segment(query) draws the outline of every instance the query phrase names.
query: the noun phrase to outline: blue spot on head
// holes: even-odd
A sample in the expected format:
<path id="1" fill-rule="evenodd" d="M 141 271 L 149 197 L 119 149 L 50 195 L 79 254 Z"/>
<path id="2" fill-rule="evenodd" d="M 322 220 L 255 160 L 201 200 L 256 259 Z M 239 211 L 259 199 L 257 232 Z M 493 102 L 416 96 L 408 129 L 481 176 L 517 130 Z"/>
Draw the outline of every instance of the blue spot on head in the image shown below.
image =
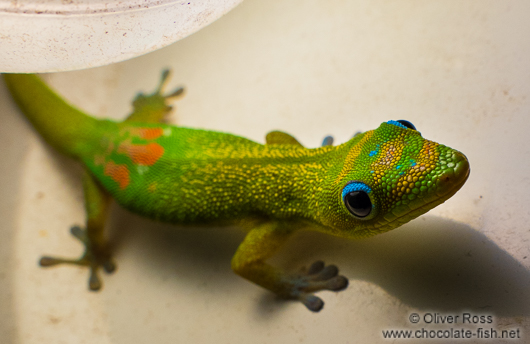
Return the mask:
<path id="1" fill-rule="evenodd" d="M 397 165 L 396 168 L 397 170 L 401 168 L 403 166 L 401 165 Z"/>
<path id="2" fill-rule="evenodd" d="M 387 122 L 387 124 L 391 124 L 399 127 L 405 129 L 409 129 L 406 126 L 394 120 L 391 120 Z"/>
<path id="3" fill-rule="evenodd" d="M 377 148 L 369 152 L 369 156 L 371 157 L 377 154 L 379 150 L 380 146 L 380 144 L 377 144 L 376 147 Z"/>
<path id="4" fill-rule="evenodd" d="M 351 192 L 359 191 L 363 191 L 367 193 L 371 193 L 371 188 L 367 185 L 365 183 L 359 182 L 351 182 L 345 186 L 342 192 L 342 199 L 347 194 Z"/>

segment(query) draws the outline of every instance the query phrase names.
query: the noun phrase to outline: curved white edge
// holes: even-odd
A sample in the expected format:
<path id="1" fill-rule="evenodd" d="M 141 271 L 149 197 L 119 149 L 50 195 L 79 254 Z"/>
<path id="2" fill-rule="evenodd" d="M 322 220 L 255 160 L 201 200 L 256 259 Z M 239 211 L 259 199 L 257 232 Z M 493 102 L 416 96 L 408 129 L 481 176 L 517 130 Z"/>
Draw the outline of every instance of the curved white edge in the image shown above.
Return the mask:
<path id="1" fill-rule="evenodd" d="M 177 41 L 195 32 L 219 18 L 243 0 L 220 0 L 212 1 L 204 0 L 185 2 L 168 2 L 152 7 L 110 12 L 98 12 L 90 14 L 78 14 L 14 13 L 0 10 L 0 73 L 33 73 L 65 71 L 95 67 L 126 60 L 159 49 Z"/>

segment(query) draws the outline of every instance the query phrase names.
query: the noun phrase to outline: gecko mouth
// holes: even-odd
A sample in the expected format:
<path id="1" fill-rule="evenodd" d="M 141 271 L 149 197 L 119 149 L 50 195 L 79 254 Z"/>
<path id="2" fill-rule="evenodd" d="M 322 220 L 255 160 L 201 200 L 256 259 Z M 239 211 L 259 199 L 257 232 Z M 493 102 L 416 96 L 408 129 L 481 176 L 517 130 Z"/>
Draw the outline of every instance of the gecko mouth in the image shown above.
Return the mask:
<path id="1" fill-rule="evenodd" d="M 403 208 L 398 210 L 399 214 L 391 213 L 384 217 L 382 222 L 378 222 L 379 226 L 376 225 L 376 230 L 380 232 L 384 232 L 400 226 L 419 216 L 438 205 L 443 203 L 451 197 L 463 186 L 470 174 L 470 165 L 465 155 L 455 150 L 449 160 L 452 167 L 447 168 L 435 178 L 436 190 L 425 197 L 416 199 Z"/>

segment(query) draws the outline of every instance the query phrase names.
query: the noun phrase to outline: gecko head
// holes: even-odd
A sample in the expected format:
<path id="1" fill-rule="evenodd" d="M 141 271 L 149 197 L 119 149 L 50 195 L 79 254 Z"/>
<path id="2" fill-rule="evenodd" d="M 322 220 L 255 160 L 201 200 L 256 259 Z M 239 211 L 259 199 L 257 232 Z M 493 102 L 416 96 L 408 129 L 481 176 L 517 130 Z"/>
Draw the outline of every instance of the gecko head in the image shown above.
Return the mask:
<path id="1" fill-rule="evenodd" d="M 460 152 L 443 145 L 424 139 L 409 121 L 400 120 L 382 123 L 380 127 L 360 135 L 344 145 L 347 150 L 346 157 L 334 177 L 332 191 L 329 195 L 335 216 L 326 219 L 324 224 L 339 231 L 337 235 L 351 237 L 365 237 L 393 229 L 415 218 L 447 200 L 459 190 L 467 179 L 470 171 L 468 159 Z"/>

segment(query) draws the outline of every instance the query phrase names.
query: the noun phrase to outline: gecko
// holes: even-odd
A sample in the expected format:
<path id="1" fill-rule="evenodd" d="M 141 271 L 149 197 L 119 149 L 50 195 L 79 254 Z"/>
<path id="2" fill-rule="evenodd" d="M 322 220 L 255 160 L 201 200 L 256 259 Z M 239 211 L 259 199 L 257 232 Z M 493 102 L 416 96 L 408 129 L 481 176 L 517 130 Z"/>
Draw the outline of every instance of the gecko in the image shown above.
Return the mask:
<path id="1" fill-rule="evenodd" d="M 468 158 L 459 151 L 423 138 L 413 124 L 405 120 L 390 120 L 379 125 L 376 129 L 357 134 L 345 143 L 333 145 L 329 136 L 319 148 L 307 148 L 291 135 L 280 131 L 268 132 L 263 144 L 232 134 L 166 124 L 172 101 L 183 94 L 183 88 L 165 92 L 170 70 L 165 70 L 157 89 L 151 94 L 139 93 L 134 100 L 132 113 L 122 122 L 94 118 L 69 104 L 35 74 L 4 74 L 3 78 L 15 102 L 44 140 L 58 151 L 79 161 L 84 167 L 83 182 L 86 216 L 85 227 L 73 226 L 69 231 L 86 246 L 81 257 L 72 259 L 44 256 L 39 263 L 45 267 L 68 263 L 89 268 L 89 290 L 99 290 L 102 286 L 99 269 L 111 274 L 116 268 L 105 232 L 105 225 L 112 199 L 128 210 L 155 220 L 181 225 L 237 225 L 247 232 L 231 261 L 231 267 L 236 274 L 284 298 L 301 301 L 310 311 L 319 312 L 325 303 L 315 293 L 322 290 L 341 291 L 348 287 L 348 278 L 339 274 L 338 267 L 318 261 L 295 273 L 285 271 L 268 263 L 268 259 L 299 230 L 312 230 L 347 239 L 365 238 L 394 229 L 419 216 L 447 200 L 463 186 L 470 173 Z"/>

